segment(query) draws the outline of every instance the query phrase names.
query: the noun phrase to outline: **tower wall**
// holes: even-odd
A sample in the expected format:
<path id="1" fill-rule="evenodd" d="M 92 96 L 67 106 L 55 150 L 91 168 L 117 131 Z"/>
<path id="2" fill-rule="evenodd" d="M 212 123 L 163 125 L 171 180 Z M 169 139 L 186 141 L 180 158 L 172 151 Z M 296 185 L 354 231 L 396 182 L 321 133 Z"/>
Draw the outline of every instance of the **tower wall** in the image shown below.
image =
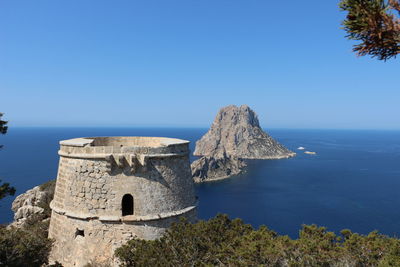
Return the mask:
<path id="1" fill-rule="evenodd" d="M 134 237 L 145 239 L 155 239 L 161 236 L 171 223 L 178 221 L 180 217 L 185 217 L 192 221 L 196 220 L 196 203 L 188 156 L 188 142 L 183 140 L 166 138 L 136 137 L 102 137 L 98 138 L 82 138 L 60 141 L 60 158 L 58 174 L 54 199 L 51 204 L 52 212 L 49 233 L 49 237 L 54 239 L 55 243 L 51 255 L 52 261 L 58 261 L 65 266 L 82 266 L 90 262 L 112 262 L 115 249 Z M 123 208 L 122 200 L 125 195 L 133 196 L 133 214 L 123 215 Z"/>

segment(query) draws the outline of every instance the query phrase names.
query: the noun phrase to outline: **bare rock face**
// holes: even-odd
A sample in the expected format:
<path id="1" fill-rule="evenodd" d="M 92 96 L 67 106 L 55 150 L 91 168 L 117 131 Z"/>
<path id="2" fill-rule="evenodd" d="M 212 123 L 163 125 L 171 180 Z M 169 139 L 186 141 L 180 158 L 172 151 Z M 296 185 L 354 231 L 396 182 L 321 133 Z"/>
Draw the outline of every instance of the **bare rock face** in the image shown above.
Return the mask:
<path id="1" fill-rule="evenodd" d="M 191 163 L 192 174 L 193 178 L 196 183 L 201 183 L 201 182 L 218 180 L 227 178 L 231 176 L 236 175 L 241 173 L 246 164 L 243 160 L 237 158 L 225 157 L 220 158 L 208 157 L 203 157 Z"/>
<path id="2" fill-rule="evenodd" d="M 287 158 L 297 155 L 283 146 L 261 129 L 257 116 L 246 104 L 239 107 L 231 105 L 221 109 L 217 115 L 210 129 L 196 144 L 194 156 L 203 156 L 191 164 L 192 175 L 195 182 L 204 182 L 222 179 L 239 174 L 246 165 L 244 159 L 276 159 Z"/>
<path id="3" fill-rule="evenodd" d="M 41 215 L 44 219 L 50 215 L 45 213 L 49 211 L 48 205 L 53 197 L 55 184 L 53 180 L 40 186 L 35 187 L 16 197 L 12 204 L 12 209 L 14 212 L 14 220 L 11 224 L 11 226 L 18 227 L 23 227 L 28 219 L 35 215 Z"/>
<path id="4" fill-rule="evenodd" d="M 14 216 L 14 219 L 16 223 L 15 225 L 22 225 L 25 220 L 31 216 L 35 214 L 42 214 L 44 210 L 43 208 L 36 206 L 26 205 L 28 206 L 23 206 L 17 210 L 17 211 Z"/>
<path id="5" fill-rule="evenodd" d="M 261 129 L 257 116 L 254 111 L 250 109 L 246 104 L 239 107 L 231 105 L 221 109 L 217 115 L 210 129 L 200 140 L 196 142 L 196 148 L 193 155 L 199 156 L 203 156 L 223 158 L 226 155 L 231 157 L 235 157 L 243 159 L 277 159 L 293 157 L 295 153 L 289 150 L 280 144 L 265 132 Z"/>
<path id="6" fill-rule="evenodd" d="M 12 204 L 12 209 L 14 212 L 14 222 L 11 224 L 16 227 L 20 227 L 24 225 L 25 221 L 31 216 L 35 214 L 39 214 L 43 213 L 44 209 L 39 206 L 40 202 L 45 198 L 45 192 L 41 191 L 39 186 L 37 186 L 16 197 Z"/>
<path id="7" fill-rule="evenodd" d="M 33 188 L 20 195 L 18 195 L 12 204 L 12 210 L 16 213 L 17 213 L 19 209 L 25 206 L 37 206 L 44 197 L 45 193 L 46 192 L 41 191 L 39 186 L 37 186 Z"/>

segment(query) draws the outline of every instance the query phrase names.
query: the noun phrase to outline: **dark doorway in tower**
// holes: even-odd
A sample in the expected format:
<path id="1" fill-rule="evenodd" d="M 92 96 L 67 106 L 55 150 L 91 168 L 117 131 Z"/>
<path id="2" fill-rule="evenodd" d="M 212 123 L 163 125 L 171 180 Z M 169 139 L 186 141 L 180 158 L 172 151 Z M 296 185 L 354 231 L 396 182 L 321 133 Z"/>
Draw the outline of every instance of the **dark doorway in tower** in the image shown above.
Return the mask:
<path id="1" fill-rule="evenodd" d="M 134 202 L 132 195 L 128 194 L 127 194 L 123 196 L 122 201 L 122 216 L 133 215 L 134 213 Z"/>

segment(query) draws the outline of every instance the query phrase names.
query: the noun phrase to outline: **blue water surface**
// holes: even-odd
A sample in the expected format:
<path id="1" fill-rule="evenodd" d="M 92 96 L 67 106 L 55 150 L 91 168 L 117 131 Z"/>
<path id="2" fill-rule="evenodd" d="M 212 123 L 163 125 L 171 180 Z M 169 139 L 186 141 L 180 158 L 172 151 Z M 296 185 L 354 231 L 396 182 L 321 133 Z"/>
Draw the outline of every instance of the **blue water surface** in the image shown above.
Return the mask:
<path id="1" fill-rule="evenodd" d="M 400 236 L 400 152 L 400 131 L 334 130 L 300 130 L 274 129 L 268 131 L 273 137 L 299 154 L 294 158 L 279 160 L 258 160 L 250 161 L 247 170 L 244 174 L 225 180 L 204 184 L 196 185 L 196 192 L 199 197 L 199 218 L 207 219 L 219 213 L 227 213 L 233 218 L 238 217 L 255 227 L 265 225 L 281 234 L 286 234 L 296 238 L 302 224 L 318 224 L 336 232 L 346 228 L 364 234 L 376 229 L 385 234 L 392 236 Z M 8 134 L 0 137 L 0 144 L 5 144 L 0 154 L 0 177 L 17 188 L 17 194 L 56 177 L 58 164 L 58 141 L 71 138 L 90 136 L 160 136 L 181 138 L 190 140 L 192 152 L 195 143 L 208 129 L 124 128 L 11 128 Z M 8 197 L 0 201 L 0 223 L 11 222 L 13 214 L 10 208 L 13 197 Z M 307 155 L 296 148 L 302 146 L 308 150 L 317 152 L 317 155 Z"/>

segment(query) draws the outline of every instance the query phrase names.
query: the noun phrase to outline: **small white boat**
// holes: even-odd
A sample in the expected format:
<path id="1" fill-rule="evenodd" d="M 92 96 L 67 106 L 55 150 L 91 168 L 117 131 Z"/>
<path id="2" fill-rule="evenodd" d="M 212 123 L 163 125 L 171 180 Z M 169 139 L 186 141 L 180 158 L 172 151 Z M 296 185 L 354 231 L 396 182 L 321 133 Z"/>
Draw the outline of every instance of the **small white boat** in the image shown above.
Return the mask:
<path id="1" fill-rule="evenodd" d="M 305 148 L 301 146 L 297 148 L 299 149 L 297 150 L 304 150 Z"/>
<path id="2" fill-rule="evenodd" d="M 316 155 L 317 153 L 316 152 L 306 151 L 303 153 L 311 155 Z"/>

